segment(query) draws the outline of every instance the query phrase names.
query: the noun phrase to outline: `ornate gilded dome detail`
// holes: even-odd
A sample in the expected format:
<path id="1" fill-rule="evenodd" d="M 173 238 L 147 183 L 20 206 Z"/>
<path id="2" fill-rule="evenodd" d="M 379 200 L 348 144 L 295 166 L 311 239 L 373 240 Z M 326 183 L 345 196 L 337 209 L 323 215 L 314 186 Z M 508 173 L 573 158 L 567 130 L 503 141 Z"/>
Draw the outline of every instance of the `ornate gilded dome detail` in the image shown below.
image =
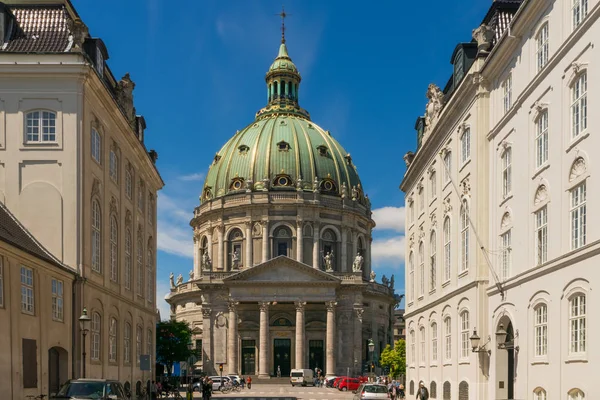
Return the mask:
<path id="1" fill-rule="evenodd" d="M 235 191 L 239 191 L 243 189 L 244 189 L 244 179 L 239 177 L 236 177 L 231 180 L 230 189 L 230 190 Z"/>

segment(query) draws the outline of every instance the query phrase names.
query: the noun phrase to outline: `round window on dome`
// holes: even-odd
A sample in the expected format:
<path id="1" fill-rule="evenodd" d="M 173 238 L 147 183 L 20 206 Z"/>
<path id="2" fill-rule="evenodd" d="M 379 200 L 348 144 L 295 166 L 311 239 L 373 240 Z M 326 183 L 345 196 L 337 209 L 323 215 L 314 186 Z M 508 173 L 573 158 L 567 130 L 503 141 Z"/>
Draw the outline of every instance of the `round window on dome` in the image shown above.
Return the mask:
<path id="1" fill-rule="evenodd" d="M 287 177 L 279 177 L 277 183 L 281 186 L 287 186 L 289 185 L 289 181 Z"/>
<path id="2" fill-rule="evenodd" d="M 334 181 L 329 179 L 323 181 L 321 186 L 323 191 L 328 192 L 334 192 L 337 190 L 336 185 Z"/>
<path id="3" fill-rule="evenodd" d="M 231 184 L 230 187 L 231 190 L 241 190 L 243 187 L 243 179 L 234 179 Z"/>

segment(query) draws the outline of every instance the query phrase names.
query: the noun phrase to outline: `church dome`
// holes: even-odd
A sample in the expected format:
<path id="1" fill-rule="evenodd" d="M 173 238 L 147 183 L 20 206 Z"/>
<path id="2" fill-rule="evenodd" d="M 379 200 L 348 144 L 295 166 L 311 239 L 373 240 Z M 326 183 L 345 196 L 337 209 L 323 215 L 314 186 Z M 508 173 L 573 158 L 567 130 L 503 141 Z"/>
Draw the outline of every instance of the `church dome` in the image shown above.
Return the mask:
<path id="1" fill-rule="evenodd" d="M 203 202 L 224 196 L 253 191 L 313 191 L 331 195 L 352 197 L 362 204 L 367 204 L 356 168 L 350 155 L 330 133 L 311 121 L 309 113 L 298 105 L 298 91 L 301 77 L 288 54 L 286 44 L 282 40 L 278 55 L 266 75 L 268 105 L 256 113 L 255 121 L 236 133 L 216 154 L 208 172 L 200 199 Z"/>

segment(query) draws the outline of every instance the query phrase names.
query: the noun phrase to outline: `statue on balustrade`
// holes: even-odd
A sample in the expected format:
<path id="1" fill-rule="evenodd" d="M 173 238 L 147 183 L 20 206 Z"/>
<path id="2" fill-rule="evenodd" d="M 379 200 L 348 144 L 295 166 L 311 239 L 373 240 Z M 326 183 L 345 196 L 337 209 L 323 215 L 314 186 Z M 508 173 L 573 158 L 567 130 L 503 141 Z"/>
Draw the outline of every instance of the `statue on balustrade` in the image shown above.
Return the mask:
<path id="1" fill-rule="evenodd" d="M 202 256 L 202 266 L 204 270 L 210 270 L 211 268 L 211 261 L 207 251 L 205 250 Z"/>
<path id="2" fill-rule="evenodd" d="M 232 269 L 237 269 L 239 268 L 240 258 L 239 250 L 237 249 L 232 253 L 230 253 L 231 257 L 231 261 Z"/>
<path id="3" fill-rule="evenodd" d="M 326 270 L 326 272 L 333 272 L 333 265 L 334 255 L 333 250 L 325 254 L 324 258 Z"/>
<path id="4" fill-rule="evenodd" d="M 370 276 L 370 282 L 374 282 L 376 277 L 376 273 L 373 271 L 371 271 Z"/>
<path id="5" fill-rule="evenodd" d="M 170 287 L 171 289 L 175 288 L 174 275 L 172 271 L 170 274 Z"/>
<path id="6" fill-rule="evenodd" d="M 194 278 L 194 271 L 192 270 L 190 270 L 189 275 L 189 281 L 192 281 Z"/>
<path id="7" fill-rule="evenodd" d="M 353 263 L 353 272 L 361 272 L 364 261 L 364 259 L 360 251 L 357 254 Z"/>
<path id="8" fill-rule="evenodd" d="M 183 278 L 182 274 L 179 274 L 177 278 L 176 284 L 177 286 L 183 283 Z"/>
<path id="9" fill-rule="evenodd" d="M 389 280 L 384 274 L 382 277 L 382 284 L 386 286 L 390 285 L 389 284 Z"/>

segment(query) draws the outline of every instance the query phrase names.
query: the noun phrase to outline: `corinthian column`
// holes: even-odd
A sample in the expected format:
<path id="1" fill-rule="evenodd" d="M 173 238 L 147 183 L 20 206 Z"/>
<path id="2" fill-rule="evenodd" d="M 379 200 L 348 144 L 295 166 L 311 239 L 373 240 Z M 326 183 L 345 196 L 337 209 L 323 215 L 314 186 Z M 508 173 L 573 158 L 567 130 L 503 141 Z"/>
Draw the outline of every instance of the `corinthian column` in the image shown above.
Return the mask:
<path id="1" fill-rule="evenodd" d="M 313 227 L 313 268 L 319 269 L 319 228 L 317 224 L 314 224 Z"/>
<path id="2" fill-rule="evenodd" d="M 228 304 L 229 310 L 229 314 L 228 345 L 228 361 L 228 370 L 229 374 L 238 374 L 238 331 L 237 327 L 238 323 L 237 310 L 237 306 L 239 302 L 230 301 Z"/>
<path id="3" fill-rule="evenodd" d="M 305 327 L 304 319 L 304 313 L 306 302 L 295 301 L 296 311 L 296 321 L 295 344 L 295 369 L 303 369 L 304 367 L 305 351 L 304 347 L 305 343 L 304 331 Z"/>
<path id="4" fill-rule="evenodd" d="M 217 226 L 218 246 L 217 263 L 218 269 L 223 270 L 224 268 L 224 227 L 222 226 Z"/>
<path id="5" fill-rule="evenodd" d="M 268 225 L 267 221 L 264 221 L 260 224 L 262 224 L 262 261 L 263 263 L 267 261 L 268 259 Z"/>
<path id="6" fill-rule="evenodd" d="M 252 228 L 252 223 L 253 222 L 250 221 L 246 222 L 246 257 L 245 255 L 246 260 L 244 264 L 246 268 L 254 266 L 253 265 L 252 253 L 253 249 Z"/>
<path id="7" fill-rule="evenodd" d="M 303 228 L 303 222 L 301 221 L 297 221 L 296 244 L 296 248 L 297 252 L 296 259 L 299 262 L 303 262 L 303 231 L 302 226 Z"/>
<path id="8" fill-rule="evenodd" d="M 269 337 L 269 331 L 268 333 L 269 325 L 269 302 L 259 302 L 260 312 L 259 351 L 259 378 L 270 378 L 268 367 Z"/>
<path id="9" fill-rule="evenodd" d="M 335 345 L 335 308 L 338 302 L 332 301 L 326 301 L 327 315 L 326 338 L 326 377 L 335 376 L 336 372 Z"/>

